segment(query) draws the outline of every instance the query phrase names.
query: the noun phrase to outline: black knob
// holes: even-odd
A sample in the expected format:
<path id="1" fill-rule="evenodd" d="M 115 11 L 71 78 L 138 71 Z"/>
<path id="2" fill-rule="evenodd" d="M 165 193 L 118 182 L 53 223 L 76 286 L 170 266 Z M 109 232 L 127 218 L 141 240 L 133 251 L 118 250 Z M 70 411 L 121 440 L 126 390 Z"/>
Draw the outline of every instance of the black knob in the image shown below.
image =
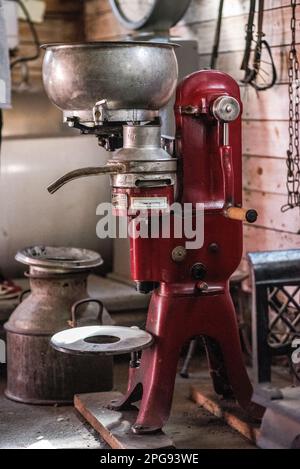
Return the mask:
<path id="1" fill-rule="evenodd" d="M 219 250 L 219 245 L 216 243 L 211 243 L 208 248 L 211 253 L 217 253 Z"/>
<path id="2" fill-rule="evenodd" d="M 246 213 L 246 221 L 249 223 L 254 223 L 257 219 L 258 215 L 257 211 L 253 209 L 249 209 Z"/>
<path id="3" fill-rule="evenodd" d="M 195 264 L 194 264 L 191 270 L 192 277 L 196 280 L 202 280 L 205 278 L 207 271 L 207 269 L 205 265 L 201 263 L 197 263 Z"/>

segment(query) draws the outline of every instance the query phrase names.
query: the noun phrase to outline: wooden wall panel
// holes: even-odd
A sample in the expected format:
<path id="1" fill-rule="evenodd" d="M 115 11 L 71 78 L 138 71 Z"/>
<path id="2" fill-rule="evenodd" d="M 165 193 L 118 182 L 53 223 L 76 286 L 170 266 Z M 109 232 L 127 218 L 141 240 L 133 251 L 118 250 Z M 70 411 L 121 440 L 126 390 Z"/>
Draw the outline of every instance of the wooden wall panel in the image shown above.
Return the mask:
<path id="1" fill-rule="evenodd" d="M 248 207 L 255 207 L 259 215 L 255 226 L 265 227 L 271 229 L 285 231 L 296 234 L 299 233 L 300 227 L 300 222 L 299 217 L 296 217 L 292 210 L 290 210 L 283 214 L 281 211 L 281 207 L 286 204 L 287 199 L 286 195 L 272 193 L 245 189 L 244 192 L 244 205 Z"/>
<path id="2" fill-rule="evenodd" d="M 288 121 L 269 120 L 271 121 L 251 120 L 243 120 L 243 152 L 248 155 L 262 155 L 265 157 L 272 157 L 285 158 L 288 144 Z"/>
<path id="3" fill-rule="evenodd" d="M 264 31 L 270 46 L 277 46 L 289 44 L 290 38 L 290 7 L 284 7 L 277 9 L 266 11 L 264 15 Z M 199 53 L 204 54 L 209 54 L 211 53 L 215 30 L 215 21 L 195 21 L 192 23 L 181 23 L 175 26 L 172 30 L 173 34 L 197 40 Z M 227 17 L 223 19 L 220 40 L 219 52 L 230 51 L 239 51 L 243 50 L 245 43 L 245 25 L 247 21 L 247 15 Z"/>
<path id="4" fill-rule="evenodd" d="M 240 68 L 242 61 L 243 55 L 243 51 L 235 51 L 233 52 L 224 52 L 220 53 L 216 63 L 216 67 L 229 74 L 238 81 L 243 79 L 245 73 Z M 277 83 L 288 83 L 288 62 L 289 46 L 277 46 L 272 48 L 272 53 L 277 72 Z M 211 54 L 199 54 L 199 68 L 209 68 L 210 64 Z M 265 67 L 268 74 L 269 67 Z"/>
<path id="5" fill-rule="evenodd" d="M 83 0 L 46 0 L 46 12 L 44 20 L 41 24 L 35 24 L 36 29 L 41 43 L 56 42 L 75 42 L 84 40 L 84 29 Z M 19 21 L 20 41 L 20 46 L 18 52 L 18 56 L 30 56 L 35 50 L 31 33 L 26 21 Z M 43 52 L 39 59 L 28 63 L 29 64 L 30 78 L 34 80 L 40 80 L 41 74 Z M 13 72 L 13 81 L 16 83 L 19 79 L 19 71 L 16 67 Z"/>
<path id="6" fill-rule="evenodd" d="M 243 102 L 244 110 L 243 115 L 244 119 L 267 120 L 286 120 L 288 116 L 288 105 L 289 101 L 288 94 L 288 85 L 274 85 L 272 89 L 266 91 L 258 92 L 251 86 L 241 86 L 241 95 Z"/>
<path id="7" fill-rule="evenodd" d="M 84 1 L 85 0 L 46 0 L 46 15 L 48 16 L 51 14 L 58 15 L 63 13 L 64 15 L 67 14 L 76 14 L 80 13 L 81 14 Z M 100 1 L 99 3 L 102 3 L 101 0 Z"/>
<path id="8" fill-rule="evenodd" d="M 121 26 L 113 14 L 108 0 L 86 0 L 84 3 L 85 27 L 85 34 L 86 40 L 104 40 L 115 39 L 125 35 L 129 32 Z"/>
<path id="9" fill-rule="evenodd" d="M 286 189 L 285 183 L 286 179 L 286 164 L 285 159 L 279 158 L 261 157 L 257 157 L 244 155 L 243 160 L 243 165 L 244 187 L 247 189 L 270 192 L 277 194 L 286 194 Z"/>
<path id="10" fill-rule="evenodd" d="M 111 12 L 111 8 L 108 0 L 88 0 L 84 1 L 84 12 L 86 16 L 90 16 L 88 15 L 95 16 L 101 15 L 104 13 Z"/>
<path id="11" fill-rule="evenodd" d="M 194 0 L 186 13 L 185 17 L 181 20 L 180 24 L 184 23 L 189 24 L 197 21 L 201 23 L 205 21 L 216 20 L 218 14 L 219 0 Z M 242 15 L 248 14 L 250 0 L 224 0 L 223 17 L 241 16 Z M 265 11 L 284 7 L 290 5 L 290 0 L 265 0 Z M 300 2 L 296 3 L 300 4 Z"/>
<path id="12" fill-rule="evenodd" d="M 40 24 L 36 24 L 35 27 L 39 37 L 40 43 L 55 42 L 63 42 L 74 41 L 76 37 L 80 36 L 80 32 L 78 32 L 78 26 L 77 17 L 71 17 L 62 15 L 61 17 L 56 17 L 46 18 L 44 22 Z M 28 26 L 26 22 L 22 21 L 19 28 L 21 39 L 21 44 L 27 45 L 32 44 L 32 37 L 29 31 Z"/>
<path id="13" fill-rule="evenodd" d="M 251 252 L 261 250 L 281 250 L 289 248 L 292 249 L 296 248 L 300 249 L 300 238 L 299 234 L 294 234 L 284 231 L 269 229 L 264 228 L 266 227 L 244 225 L 244 257 L 247 252 Z"/>
<path id="14" fill-rule="evenodd" d="M 87 41 L 118 39 L 124 36 L 127 32 L 117 21 L 110 10 L 109 12 L 104 12 L 99 16 L 90 15 L 86 16 L 85 29 L 85 36 Z M 101 21 L 98 19 L 101 18 Z"/>

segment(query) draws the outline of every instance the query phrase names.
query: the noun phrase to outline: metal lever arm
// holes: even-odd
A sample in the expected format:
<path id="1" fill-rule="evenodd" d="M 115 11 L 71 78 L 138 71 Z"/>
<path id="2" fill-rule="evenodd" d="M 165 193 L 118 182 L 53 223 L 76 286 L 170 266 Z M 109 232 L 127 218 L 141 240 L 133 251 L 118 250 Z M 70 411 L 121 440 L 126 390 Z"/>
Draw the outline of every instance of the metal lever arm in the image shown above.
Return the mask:
<path id="1" fill-rule="evenodd" d="M 110 164 L 100 167 L 91 167 L 81 168 L 70 172 L 66 174 L 48 186 L 47 190 L 52 194 L 54 193 L 64 185 L 69 182 L 75 179 L 91 176 L 105 174 L 109 173 L 110 174 L 116 174 L 124 171 L 125 167 L 123 164 L 118 163 L 114 164 Z"/>
<path id="2" fill-rule="evenodd" d="M 234 177 L 232 157 L 232 148 L 228 145 L 223 145 L 220 149 L 221 163 L 223 178 L 224 198 L 225 206 L 228 205 L 234 204 Z"/>

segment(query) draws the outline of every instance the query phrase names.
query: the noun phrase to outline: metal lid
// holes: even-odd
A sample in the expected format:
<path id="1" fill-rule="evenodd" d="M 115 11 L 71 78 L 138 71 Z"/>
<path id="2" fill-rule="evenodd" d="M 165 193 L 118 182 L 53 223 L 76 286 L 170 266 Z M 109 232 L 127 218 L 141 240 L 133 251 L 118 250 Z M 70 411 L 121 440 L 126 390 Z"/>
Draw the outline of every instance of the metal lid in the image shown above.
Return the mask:
<path id="1" fill-rule="evenodd" d="M 90 250 L 71 247 L 58 247 L 38 245 L 36 246 L 27 247 L 17 252 L 15 259 L 22 263 L 33 267 L 65 271 L 75 271 L 91 269 L 101 265 L 103 261 L 102 257 L 96 252 Z"/>
<path id="2" fill-rule="evenodd" d="M 117 355 L 125 354 L 142 350 L 151 346 L 153 342 L 153 338 L 151 334 L 136 327 L 113 326 L 89 326 L 77 327 L 61 331 L 55 334 L 51 339 L 51 343 L 52 347 L 61 352 L 80 355 L 82 354 Z"/>

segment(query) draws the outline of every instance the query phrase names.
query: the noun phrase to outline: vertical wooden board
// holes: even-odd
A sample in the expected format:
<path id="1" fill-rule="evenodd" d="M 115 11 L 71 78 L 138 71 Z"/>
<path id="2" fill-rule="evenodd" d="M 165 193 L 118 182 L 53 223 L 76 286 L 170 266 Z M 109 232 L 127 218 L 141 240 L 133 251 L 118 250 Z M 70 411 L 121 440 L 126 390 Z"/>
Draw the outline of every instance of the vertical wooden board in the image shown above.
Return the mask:
<path id="1" fill-rule="evenodd" d="M 268 228 L 296 233 L 300 232 L 300 216 L 298 210 L 292 210 L 282 213 L 280 208 L 287 203 L 287 195 L 275 194 L 259 191 L 254 191 L 244 190 L 243 202 L 245 207 L 252 208 L 258 211 L 258 218 L 256 224 L 257 225 Z"/>
<path id="2" fill-rule="evenodd" d="M 279 194 L 286 194 L 286 176 L 287 168 L 285 159 L 277 158 L 243 156 L 243 183 L 245 189 L 262 191 Z"/>
<path id="3" fill-rule="evenodd" d="M 249 155 L 261 155 L 271 157 L 286 158 L 286 154 L 288 146 L 288 121 L 270 121 L 248 120 L 244 120 L 242 128 L 243 134 L 243 153 Z"/>

